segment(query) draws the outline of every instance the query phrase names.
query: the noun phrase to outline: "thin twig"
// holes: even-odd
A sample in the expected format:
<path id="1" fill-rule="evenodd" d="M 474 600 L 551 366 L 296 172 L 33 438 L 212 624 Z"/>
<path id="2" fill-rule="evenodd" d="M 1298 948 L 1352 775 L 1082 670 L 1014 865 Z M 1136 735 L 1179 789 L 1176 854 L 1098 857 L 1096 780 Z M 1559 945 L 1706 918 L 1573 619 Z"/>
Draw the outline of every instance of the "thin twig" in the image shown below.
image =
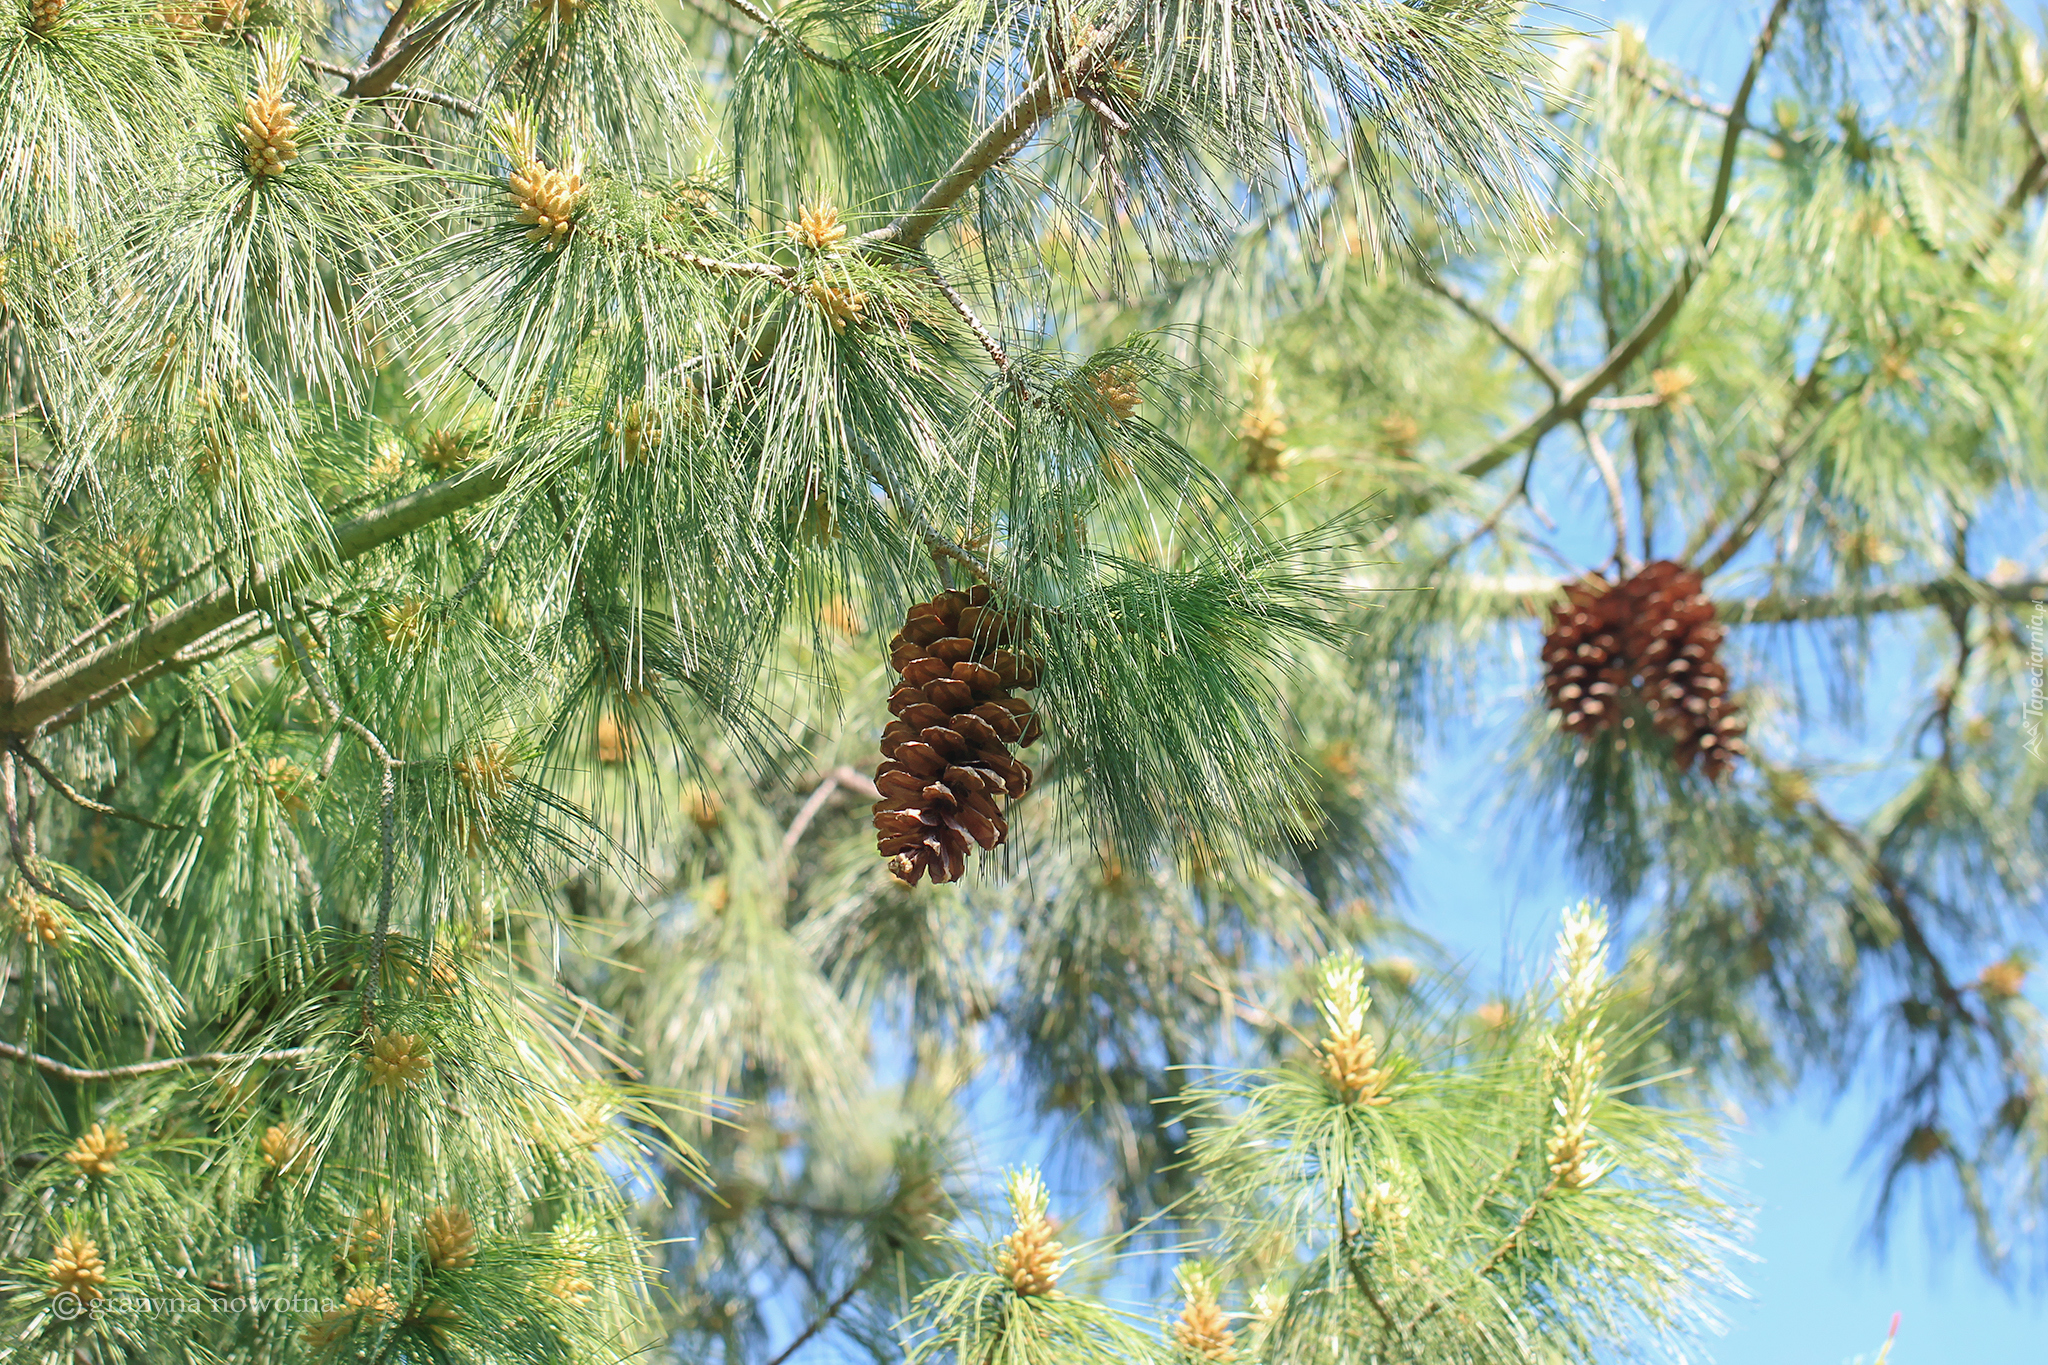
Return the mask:
<path id="1" fill-rule="evenodd" d="M 161 823 L 136 813 L 103 803 L 86 796 L 72 788 L 24 744 L 16 740 L 14 748 L 21 758 L 34 768 L 53 789 L 77 806 L 102 816 L 128 821 L 161 831 L 180 832 L 185 826 Z"/>
<path id="2" fill-rule="evenodd" d="M 871 1259 L 866 1266 L 826 1308 L 820 1316 L 812 1320 L 786 1348 L 769 1361 L 767 1365 L 784 1365 L 789 1358 L 833 1321 L 872 1275 L 879 1265 L 879 1261 Z"/>
<path id="3" fill-rule="evenodd" d="M 363 992 L 361 1016 L 364 1029 L 372 1027 L 376 996 L 389 936 L 395 881 L 396 797 L 397 770 L 403 765 L 375 733 L 342 710 L 323 682 L 295 628 L 282 619 L 275 624 L 292 651 L 303 678 L 331 723 L 357 736 L 381 763 L 379 848 L 380 858 L 377 918 Z M 323 765 L 322 780 L 332 770 L 331 756 Z"/>
<path id="4" fill-rule="evenodd" d="M 1430 273 L 1422 273 L 1419 277 L 1424 286 L 1449 302 L 1474 321 L 1487 328 L 1505 345 L 1525 362 L 1556 398 L 1562 394 L 1566 385 L 1565 377 L 1501 320 L 1483 308 L 1447 282 Z"/>
<path id="5" fill-rule="evenodd" d="M 747 0 L 727 0 L 728 4 L 764 29 L 779 41 L 809 60 L 837 71 L 852 73 L 862 69 L 849 62 L 827 56 L 785 30 L 773 16 Z"/>
<path id="6" fill-rule="evenodd" d="M 879 792 L 871 780 L 851 767 L 842 765 L 826 775 L 798 810 L 782 840 L 781 851 L 785 859 L 792 853 L 805 832 L 834 792 L 842 786 L 869 795 L 871 799 L 879 797 Z"/>
<path id="7" fill-rule="evenodd" d="M 1499 1266 L 1517 1247 L 1528 1226 L 1545 1201 L 1556 1189 L 1559 1182 L 1554 1175 L 1525 1208 L 1503 1240 L 1473 1274 L 1474 1280 L 1483 1279 Z M 1454 1295 L 1453 1289 L 1437 1294 L 1407 1325 L 1404 1334 L 1411 1334 L 1430 1318 L 1447 1306 Z"/>
<path id="8" fill-rule="evenodd" d="M 222 1067 L 240 1064 L 265 1064 L 299 1060 L 314 1055 L 316 1048 L 305 1047 L 250 1053 L 217 1052 L 163 1059 L 108 1068 L 78 1068 L 0 1040 L 0 1057 L 24 1063 L 67 1082 L 84 1083 L 127 1079 L 189 1067 Z"/>
<path id="9" fill-rule="evenodd" d="M 979 320 L 965 299 L 940 273 L 928 254 L 920 251 L 918 255 L 932 282 L 974 336 L 1012 388 L 1014 394 L 1021 400 L 1026 396 L 1021 377 L 1016 374 L 1005 349 Z"/>
<path id="10" fill-rule="evenodd" d="M 1814 420 L 1797 440 L 1780 445 L 1773 453 L 1772 462 L 1743 516 L 1731 527 L 1719 546 L 1699 563 L 1698 570 L 1703 577 L 1711 576 L 1732 560 L 1750 541 L 1761 526 L 1773 495 L 1787 472 L 1818 436 L 1837 411 L 1862 390 L 1860 382 L 1837 398 L 1827 411 Z"/>
<path id="11" fill-rule="evenodd" d="M 1731 118 L 1731 110 L 1687 91 L 1653 75 L 1629 70 L 1628 75 L 1640 82 L 1645 88 L 1664 99 L 1727 123 Z M 1776 145 L 1780 155 L 1797 153 L 1802 149 L 1797 138 L 1780 130 L 1763 127 L 1745 122 L 1741 131 L 1751 132 L 1768 139 Z M 1610 66 L 1605 56 L 1595 56 L 1590 64 L 1603 67 Z"/>
<path id="12" fill-rule="evenodd" d="M 986 563 L 938 532 L 926 522 L 883 463 L 870 451 L 864 451 L 865 461 L 873 474 L 935 560 L 941 562 L 949 560 L 961 564 L 985 583 L 995 583 L 994 573 Z"/>
<path id="13" fill-rule="evenodd" d="M 1336 1191 L 1336 1201 L 1339 1229 L 1339 1249 L 1344 1258 L 1347 1270 L 1354 1283 L 1378 1314 L 1387 1331 L 1398 1337 L 1402 1335 L 1400 1327 L 1372 1285 L 1355 1255 L 1349 1215 L 1349 1199 L 1344 1177 L 1340 1175 Z"/>

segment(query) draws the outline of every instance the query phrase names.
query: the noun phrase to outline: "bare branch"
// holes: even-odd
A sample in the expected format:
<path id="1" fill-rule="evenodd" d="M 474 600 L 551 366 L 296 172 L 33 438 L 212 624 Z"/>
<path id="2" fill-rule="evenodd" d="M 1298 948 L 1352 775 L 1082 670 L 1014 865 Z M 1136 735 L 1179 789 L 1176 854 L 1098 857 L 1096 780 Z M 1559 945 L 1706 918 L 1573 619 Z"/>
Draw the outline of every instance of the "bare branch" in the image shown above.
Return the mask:
<path id="1" fill-rule="evenodd" d="M 1595 431 L 1582 420 L 1576 424 L 1603 484 L 1608 498 L 1615 536 L 1615 559 L 1617 564 L 1630 572 L 1636 567 L 1630 547 L 1628 518 L 1624 496 L 1614 461 Z"/>
<path id="2" fill-rule="evenodd" d="M 767 1365 L 782 1365 L 835 1319 L 873 1274 L 879 1263 L 871 1259 L 866 1266 L 824 1310 L 820 1315 L 809 1323 L 788 1346 L 773 1358 Z"/>
<path id="3" fill-rule="evenodd" d="M 785 859 L 793 852 L 802 837 L 830 797 L 841 787 L 859 792 L 875 800 L 880 794 L 873 781 L 851 767 L 842 765 L 826 775 L 798 810 L 782 840 L 781 851 Z"/>
<path id="4" fill-rule="evenodd" d="M 305 1047 L 249 1053 L 217 1052 L 170 1058 L 109 1068 L 77 1068 L 10 1043 L 0 1042 L 0 1057 L 24 1063 L 64 1081 L 82 1083 L 129 1079 L 189 1067 L 217 1068 L 243 1064 L 259 1064 L 297 1061 L 314 1055 L 316 1048 Z"/>

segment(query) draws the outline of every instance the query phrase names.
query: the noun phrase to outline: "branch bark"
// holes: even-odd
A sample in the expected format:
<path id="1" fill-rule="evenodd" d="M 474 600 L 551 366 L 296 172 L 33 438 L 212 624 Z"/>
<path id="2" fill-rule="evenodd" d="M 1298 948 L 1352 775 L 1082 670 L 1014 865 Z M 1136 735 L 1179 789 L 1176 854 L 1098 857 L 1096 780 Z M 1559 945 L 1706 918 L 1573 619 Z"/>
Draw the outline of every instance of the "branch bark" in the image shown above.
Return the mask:
<path id="1" fill-rule="evenodd" d="M 207 1053 L 107 1068 L 81 1068 L 72 1066 L 12 1044 L 0 1041 L 0 1057 L 23 1063 L 67 1082 L 80 1083 L 129 1079 L 189 1067 L 220 1067 L 246 1063 L 273 1063 L 297 1060 L 312 1056 L 317 1049 L 305 1047 L 254 1053 Z"/>
<path id="2" fill-rule="evenodd" d="M 0 733 L 28 735 L 64 712 L 135 679 L 154 667 L 171 663 L 178 652 L 250 611 L 279 609 L 291 591 L 326 570 L 348 562 L 439 519 L 464 510 L 503 490 L 510 478 L 504 470 L 484 466 L 413 492 L 334 528 L 327 546 L 310 546 L 277 565 L 259 568 L 252 580 L 227 584 L 172 610 L 52 674 L 29 679 L 10 705 L 0 705 Z"/>

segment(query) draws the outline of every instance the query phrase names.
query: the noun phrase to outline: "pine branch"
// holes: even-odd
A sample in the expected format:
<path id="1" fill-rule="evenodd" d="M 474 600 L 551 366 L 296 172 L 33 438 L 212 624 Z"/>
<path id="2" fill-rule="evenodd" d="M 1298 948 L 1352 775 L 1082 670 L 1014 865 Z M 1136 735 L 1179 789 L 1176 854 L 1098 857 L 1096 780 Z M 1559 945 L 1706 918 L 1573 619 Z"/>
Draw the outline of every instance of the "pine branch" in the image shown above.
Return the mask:
<path id="1" fill-rule="evenodd" d="M 407 28 L 411 13 L 422 0 L 401 0 L 365 63 L 350 77 L 340 94 L 346 98 L 369 100 L 389 95 L 407 71 L 442 41 L 477 8 L 477 0 L 462 0 L 439 13 L 417 28 Z"/>
<path id="2" fill-rule="evenodd" d="M 849 766 L 842 765 L 825 776 L 798 810 L 781 842 L 781 853 L 786 860 L 830 797 L 842 786 L 875 800 L 881 795 L 872 780 Z"/>
<path id="3" fill-rule="evenodd" d="M 83 1083 L 122 1080 L 189 1067 L 222 1067 L 243 1064 L 266 1064 L 300 1060 L 315 1054 L 316 1048 L 305 1047 L 250 1053 L 214 1052 L 106 1068 L 78 1068 L 33 1052 L 26 1048 L 0 1041 L 0 1057 L 26 1064 L 66 1082 Z"/>
<path id="4" fill-rule="evenodd" d="M 795 1353 L 829 1325 L 854 1297 L 878 1268 L 879 1262 L 872 1258 L 863 1269 L 826 1308 L 823 1313 L 809 1323 L 788 1346 L 769 1361 L 767 1365 L 784 1365 Z"/>
<path id="5" fill-rule="evenodd" d="M 1625 500 L 1614 461 L 1595 431 L 1580 419 L 1576 424 L 1607 494 L 1615 539 L 1614 561 L 1625 571 L 1632 572 L 1636 566 L 1630 547 L 1629 522 Z"/>
<path id="6" fill-rule="evenodd" d="M 836 71 L 852 73 L 862 69 L 849 62 L 827 56 L 785 30 L 773 16 L 747 0 L 725 0 L 731 7 L 747 17 L 780 42 L 808 60 Z"/>
<path id="7" fill-rule="evenodd" d="M 994 572 L 984 561 L 942 535 L 923 518 L 913 501 L 904 494 L 897 481 L 882 462 L 871 450 L 865 453 L 865 462 L 898 510 L 911 525 L 915 533 L 936 562 L 952 561 L 961 564 L 985 583 L 995 583 Z"/>
<path id="8" fill-rule="evenodd" d="M 1084 82 L 1135 18 L 1134 13 L 1106 25 L 1092 42 L 1076 49 L 1067 62 L 1032 81 L 965 150 L 954 164 L 910 209 L 889 224 L 857 239 L 863 250 L 877 252 L 890 248 L 916 252 L 979 179 L 1032 135 L 1070 96 L 1075 85 Z"/>
<path id="9" fill-rule="evenodd" d="M 228 584 L 184 604 L 53 674 L 32 678 L 11 706 L 0 707 L 0 733 L 30 734 L 65 711 L 134 682 L 172 662 L 180 651 L 252 610 L 275 611 L 283 606 L 290 592 L 331 567 L 344 564 L 503 491 L 510 476 L 500 468 L 482 466 L 394 500 L 362 516 L 333 528 L 327 547 L 309 546 L 274 566 L 259 567 L 249 581 Z"/>
<path id="10" fill-rule="evenodd" d="M 980 321 L 966 301 L 940 273 L 929 255 L 919 251 L 919 258 L 932 282 L 977 340 L 1020 400 L 1026 396 L 1021 378 L 1015 374 L 1007 352 Z"/>
<path id="11" fill-rule="evenodd" d="M 402 765 L 380 738 L 364 724 L 344 712 L 321 679 L 302 640 L 287 621 L 277 621 L 279 631 L 288 644 L 302 675 L 331 723 L 352 733 L 368 747 L 381 764 L 380 784 L 379 873 L 378 910 L 360 1015 L 365 1029 L 371 1028 L 382 965 L 388 944 L 395 878 L 396 796 L 397 771 Z M 332 770 L 332 751 L 321 772 L 323 782 Z"/>
<path id="12" fill-rule="evenodd" d="M 1852 618 L 1937 608 L 1960 602 L 2017 605 L 2048 600 L 2048 572 L 2005 581 L 1950 577 L 1919 582 L 1812 594 L 1780 592 L 1749 598 L 1722 598 L 1715 602 L 1720 621 L 1732 624 L 1765 624 Z M 1483 617 L 1541 616 L 1563 591 L 1566 579 L 1542 575 L 1509 575 L 1458 579 L 1434 586 L 1464 594 Z M 1360 576 L 1350 580 L 1351 587 L 1366 592 L 1394 590 L 1408 585 Z"/>
<path id="13" fill-rule="evenodd" d="M 1734 115 L 1730 107 L 1719 105 L 1690 92 L 1658 76 L 1644 72 L 1628 71 L 1627 75 L 1661 98 L 1716 119 L 1725 124 L 1732 122 Z M 1741 130 L 1769 139 L 1776 146 L 1772 155 L 1780 157 L 1801 152 L 1799 139 L 1778 129 L 1762 127 L 1745 121 Z M 1588 64 L 1595 67 L 1612 69 L 1612 63 L 1603 55 L 1595 55 Z"/>
<path id="14" fill-rule="evenodd" d="M 1554 1175 L 1538 1192 L 1522 1212 L 1507 1234 L 1475 1272 L 1473 1279 L 1482 1280 L 1500 1266 L 1517 1248 L 1528 1226 L 1549 1196 L 1557 1189 L 1558 1181 Z M 1403 1329 L 1403 1335 L 1411 1335 L 1426 1322 L 1447 1307 L 1455 1295 L 1455 1289 L 1447 1289 L 1434 1297 Z"/>
<path id="15" fill-rule="evenodd" d="M 1380 1319 L 1386 1330 L 1398 1339 L 1406 1336 L 1377 1291 L 1357 1258 L 1352 1239 L 1346 1191 L 1341 1182 L 1337 1190 L 1340 1243 L 1340 1249 L 1346 1264 L 1347 1271 L 1356 1286 Z"/>
<path id="16" fill-rule="evenodd" d="M 0 707 L 12 708 L 23 680 L 16 669 L 11 637 L 10 616 L 6 603 L 0 601 Z"/>
<path id="17" fill-rule="evenodd" d="M 1727 210 L 1741 134 L 1746 125 L 1747 106 L 1792 0 L 1776 0 L 1754 45 L 1751 59 L 1731 108 L 1709 206 L 1696 244 L 1662 298 L 1589 374 L 1570 384 L 1549 407 L 1524 420 L 1518 427 L 1460 465 L 1459 473 L 1468 478 L 1483 477 L 1525 446 L 1537 442 L 1560 424 L 1576 420 L 1594 397 L 1627 371 L 1672 324 L 1711 258 Z"/>

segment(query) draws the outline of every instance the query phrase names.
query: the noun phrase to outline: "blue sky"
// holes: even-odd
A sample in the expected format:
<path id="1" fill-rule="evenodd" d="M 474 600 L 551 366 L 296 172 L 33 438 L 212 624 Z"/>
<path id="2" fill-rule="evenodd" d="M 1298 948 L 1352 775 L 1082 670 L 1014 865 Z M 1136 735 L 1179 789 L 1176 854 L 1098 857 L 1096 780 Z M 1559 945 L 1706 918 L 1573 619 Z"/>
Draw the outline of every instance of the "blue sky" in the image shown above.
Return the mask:
<path id="1" fill-rule="evenodd" d="M 1858 1146 L 1872 1112 L 1867 1097 L 1854 1093 L 1838 1098 L 1817 1090 L 1772 1110 L 1748 1113 L 1735 1129 L 1737 1156 L 1731 1172 L 1755 1206 L 1754 1261 L 1742 1272 L 1753 1299 L 1730 1307 L 1731 1329 L 1713 1353 L 1723 1365 L 1834 1365 L 1873 1358 L 1896 1311 L 1902 1326 L 1888 1365 L 2048 1363 L 2048 1295 L 2004 1290 L 1979 1271 L 1966 1239 L 1944 1251 L 1934 1247 L 1912 1204 L 1895 1226 L 1889 1253 L 1880 1260 L 1867 1240 L 1871 1170 L 1857 1165 Z M 1506 729 L 1478 734 L 1425 767 L 1424 824 L 1405 869 L 1416 920 L 1469 963 L 1478 977 L 1543 960 L 1559 909 L 1585 892 L 1563 866 L 1501 855 L 1504 835 L 1467 796 L 1498 770 L 1494 749 L 1508 742 Z M 1576 26 L 1596 30 L 1627 20 L 1647 30 L 1653 52 L 1698 73 L 1706 92 L 1725 100 L 1738 79 L 1761 15 L 1760 5 L 1715 0 L 1579 0 Z"/>

